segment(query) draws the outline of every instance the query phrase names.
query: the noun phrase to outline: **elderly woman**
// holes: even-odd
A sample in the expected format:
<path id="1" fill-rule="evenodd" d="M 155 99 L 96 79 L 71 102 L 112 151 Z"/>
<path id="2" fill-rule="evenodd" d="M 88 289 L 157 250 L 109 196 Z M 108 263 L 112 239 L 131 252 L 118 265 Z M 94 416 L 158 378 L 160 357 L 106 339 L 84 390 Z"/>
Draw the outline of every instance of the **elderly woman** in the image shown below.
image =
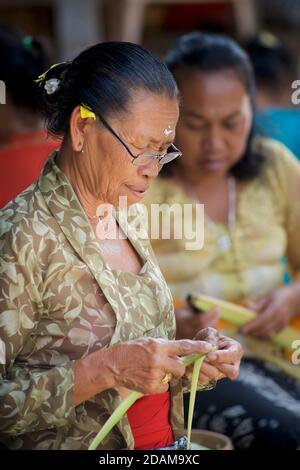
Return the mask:
<path id="1" fill-rule="evenodd" d="M 38 180 L 1 211 L 0 332 L 2 351 L 6 351 L 4 363 L 1 367 L 0 410 L 1 442 L 11 449 L 87 449 L 93 438 L 121 400 L 133 389 L 144 394 L 101 444 L 103 449 L 126 449 L 177 448 L 184 447 L 182 392 L 189 385 L 188 372 L 179 356 L 195 353 L 208 353 L 215 342 L 218 350 L 213 356 L 208 355 L 200 377 L 199 388 L 211 388 L 211 382 L 225 376 L 236 378 L 242 351 L 239 343 L 227 338 L 220 338 L 211 330 L 199 331 L 195 340 L 175 341 L 175 320 L 171 295 L 153 256 L 147 239 L 139 237 L 130 217 L 136 219 L 140 204 L 130 216 L 119 202 L 121 197 L 133 206 L 141 200 L 151 181 L 157 175 L 163 164 L 181 154 L 172 144 L 178 115 L 178 94 L 175 82 L 167 68 L 142 47 L 133 44 L 117 42 L 98 44 L 83 52 L 71 62 L 55 65 L 38 79 L 44 93 L 49 132 L 63 138 L 60 150 L 51 156 Z M 109 218 L 103 208 L 115 207 Z"/>
<path id="2" fill-rule="evenodd" d="M 181 113 L 176 132 L 176 144 L 183 150 L 184 158 L 176 160 L 162 170 L 162 177 L 154 181 L 145 202 L 176 204 L 203 203 L 205 208 L 205 236 L 203 249 L 191 251 L 185 249 L 186 240 L 153 240 L 153 247 L 162 271 L 174 297 L 183 301 L 189 293 L 196 292 L 239 303 L 247 303 L 260 315 L 242 329 L 249 354 L 242 366 L 239 379 L 233 383 L 225 381 L 212 393 L 199 396 L 199 410 L 195 418 L 194 426 L 225 433 L 233 437 L 235 448 L 295 448 L 300 445 L 299 382 L 270 363 L 279 361 L 278 354 L 265 339 L 278 332 L 300 313 L 300 249 L 299 242 L 300 220 L 300 164 L 288 149 L 278 142 L 256 136 L 253 124 L 254 78 L 248 57 L 236 43 L 225 37 L 192 33 L 181 38 L 178 43 L 167 55 L 167 65 L 175 76 L 181 95 Z M 187 304 L 176 311 L 179 338 L 191 338 L 200 327 L 217 325 L 218 312 L 196 315 Z M 287 259 L 293 282 L 285 286 L 283 256 Z M 281 361 L 281 365 L 299 377 L 298 366 Z"/>

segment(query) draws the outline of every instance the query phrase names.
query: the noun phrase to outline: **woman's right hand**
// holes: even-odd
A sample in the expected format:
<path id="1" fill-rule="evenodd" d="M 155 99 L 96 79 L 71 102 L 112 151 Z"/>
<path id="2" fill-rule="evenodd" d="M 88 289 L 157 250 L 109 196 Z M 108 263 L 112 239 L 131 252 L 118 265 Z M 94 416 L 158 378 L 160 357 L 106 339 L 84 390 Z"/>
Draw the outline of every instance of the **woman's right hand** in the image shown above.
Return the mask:
<path id="1" fill-rule="evenodd" d="M 175 341 L 161 339 L 147 338 L 142 338 L 118 344 L 113 346 L 106 351 L 109 352 L 109 359 L 107 366 L 111 371 L 115 379 L 116 387 L 123 387 L 146 394 L 162 393 L 168 390 L 168 384 L 160 383 L 167 373 L 171 373 L 174 378 L 182 377 L 185 373 L 185 366 L 182 360 L 179 356 L 184 356 L 192 354 L 206 354 L 211 350 L 212 346 L 209 342 L 204 341 L 180 340 Z"/>
<path id="2" fill-rule="evenodd" d="M 197 313 L 185 302 L 184 306 L 175 310 L 176 320 L 176 335 L 177 339 L 192 339 L 195 337 L 199 330 L 210 327 L 212 328 L 216 328 L 219 317 L 219 311 L 218 307 L 212 309 L 206 312 L 201 313 Z"/>

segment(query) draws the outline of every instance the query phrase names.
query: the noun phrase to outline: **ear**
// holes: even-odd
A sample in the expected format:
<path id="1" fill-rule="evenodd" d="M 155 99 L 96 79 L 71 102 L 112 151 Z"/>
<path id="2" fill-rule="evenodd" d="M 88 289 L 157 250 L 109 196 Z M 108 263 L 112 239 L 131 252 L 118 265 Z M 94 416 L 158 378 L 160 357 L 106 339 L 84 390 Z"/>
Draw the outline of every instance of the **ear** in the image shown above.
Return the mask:
<path id="1" fill-rule="evenodd" d="M 75 152 L 80 152 L 83 148 L 86 133 L 87 129 L 87 126 L 90 126 L 94 119 L 88 118 L 82 119 L 80 111 L 80 106 L 76 106 L 72 112 L 70 119 L 70 135 L 71 139 L 72 147 Z"/>

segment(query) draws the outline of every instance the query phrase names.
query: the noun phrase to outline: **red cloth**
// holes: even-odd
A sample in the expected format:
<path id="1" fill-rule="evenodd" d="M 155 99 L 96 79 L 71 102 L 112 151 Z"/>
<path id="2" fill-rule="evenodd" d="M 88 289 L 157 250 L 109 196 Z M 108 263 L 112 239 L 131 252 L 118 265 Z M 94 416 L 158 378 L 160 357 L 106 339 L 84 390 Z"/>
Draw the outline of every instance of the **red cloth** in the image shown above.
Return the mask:
<path id="1" fill-rule="evenodd" d="M 169 418 L 171 404 L 170 391 L 159 394 L 149 395 L 141 398 L 135 402 L 133 406 L 127 411 L 127 415 L 134 438 L 135 444 L 135 450 L 142 450 L 153 449 L 167 446 L 171 444 L 174 440 L 173 434 Z"/>
<path id="2" fill-rule="evenodd" d="M 60 142 L 51 138 L 47 138 L 47 133 L 43 130 L 39 130 L 31 133 L 14 135 L 6 145 L 0 147 L 0 208 L 4 207 L 9 201 L 13 199 L 21 192 L 25 189 L 38 178 L 45 162 L 54 149 L 59 147 Z"/>

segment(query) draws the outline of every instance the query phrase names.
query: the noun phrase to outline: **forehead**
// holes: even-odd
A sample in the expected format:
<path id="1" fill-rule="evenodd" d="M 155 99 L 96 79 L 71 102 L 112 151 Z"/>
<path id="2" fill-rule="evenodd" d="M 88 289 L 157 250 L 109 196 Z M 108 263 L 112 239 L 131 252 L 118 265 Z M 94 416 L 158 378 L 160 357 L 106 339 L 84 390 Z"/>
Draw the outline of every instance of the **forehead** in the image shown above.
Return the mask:
<path id="1" fill-rule="evenodd" d="M 130 105 L 129 112 L 125 119 L 127 129 L 134 128 L 137 133 L 145 134 L 145 132 L 150 135 L 152 134 L 161 133 L 167 128 L 175 129 L 179 114 L 179 109 L 178 100 L 175 98 L 170 98 L 164 95 L 157 95 L 142 91 L 135 95 Z"/>
<path id="2" fill-rule="evenodd" d="M 183 78 L 180 83 L 180 89 L 184 111 L 194 111 L 203 114 L 218 115 L 229 114 L 243 108 L 245 103 L 249 102 L 249 97 L 244 85 L 237 75 L 232 70 L 210 73 L 204 73 L 196 72 L 189 75 L 189 77 Z"/>

